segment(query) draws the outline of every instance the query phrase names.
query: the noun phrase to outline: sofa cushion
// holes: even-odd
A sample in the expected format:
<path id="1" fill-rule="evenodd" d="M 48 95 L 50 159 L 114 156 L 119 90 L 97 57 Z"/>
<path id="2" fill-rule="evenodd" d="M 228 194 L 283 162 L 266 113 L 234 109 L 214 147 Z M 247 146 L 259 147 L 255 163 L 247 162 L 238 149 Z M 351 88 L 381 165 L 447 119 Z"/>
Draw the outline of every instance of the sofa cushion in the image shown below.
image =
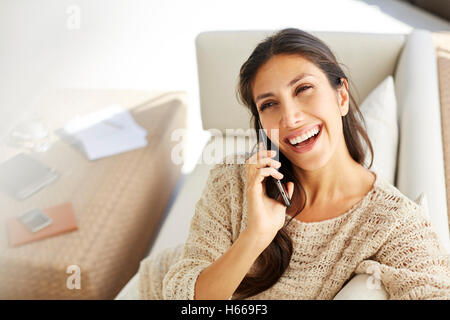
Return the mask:
<path id="1" fill-rule="evenodd" d="M 370 93 L 360 106 L 361 111 L 365 121 L 367 132 L 373 147 L 374 153 L 373 165 L 372 170 L 384 177 L 392 184 L 394 184 L 397 159 L 398 137 L 397 112 L 397 106 L 394 88 L 393 76 L 388 76 Z M 370 163 L 370 154 L 367 152 L 366 163 Z"/>
<path id="2" fill-rule="evenodd" d="M 428 206 L 427 198 L 425 193 L 421 193 L 417 199 L 416 198 L 415 202 L 422 207 L 423 211 L 423 216 L 428 220 L 430 220 L 430 216 Z"/>
<path id="3" fill-rule="evenodd" d="M 336 295 L 333 300 L 385 300 L 389 299 L 389 295 L 383 285 L 374 275 L 364 274 L 356 274 Z"/>

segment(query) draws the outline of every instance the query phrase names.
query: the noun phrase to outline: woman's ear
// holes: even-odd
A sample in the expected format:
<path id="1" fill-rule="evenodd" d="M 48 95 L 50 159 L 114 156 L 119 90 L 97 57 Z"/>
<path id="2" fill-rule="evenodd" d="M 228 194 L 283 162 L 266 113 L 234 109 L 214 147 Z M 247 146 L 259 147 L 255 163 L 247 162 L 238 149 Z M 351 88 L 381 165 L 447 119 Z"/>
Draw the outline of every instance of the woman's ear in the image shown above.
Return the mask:
<path id="1" fill-rule="evenodd" d="M 338 98 L 339 108 L 341 115 L 341 116 L 345 116 L 348 113 L 349 109 L 349 101 L 348 84 L 347 80 L 345 78 L 341 78 L 341 85 L 338 89 Z"/>

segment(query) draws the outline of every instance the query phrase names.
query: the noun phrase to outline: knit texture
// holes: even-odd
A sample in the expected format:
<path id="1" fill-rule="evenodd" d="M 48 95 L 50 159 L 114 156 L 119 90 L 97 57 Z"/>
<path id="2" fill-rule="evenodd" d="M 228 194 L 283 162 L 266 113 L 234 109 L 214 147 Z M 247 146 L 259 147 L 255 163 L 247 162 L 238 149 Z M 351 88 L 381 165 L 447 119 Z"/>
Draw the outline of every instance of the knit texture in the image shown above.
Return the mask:
<path id="1" fill-rule="evenodd" d="M 450 257 L 441 244 L 428 219 L 424 216 L 422 207 L 408 198 L 386 180 L 377 174 L 373 187 L 366 196 L 344 213 L 334 218 L 317 222 L 305 222 L 294 219 L 285 227 L 293 241 L 293 253 L 289 266 L 276 284 L 267 290 L 247 299 L 332 299 L 355 274 L 364 273 L 374 276 L 369 286 L 379 283 L 384 285 L 390 299 L 450 299 Z M 222 163 L 214 165 L 210 172 L 201 197 L 196 204 L 186 243 L 163 251 L 159 255 L 143 259 L 139 271 L 139 294 L 142 299 L 194 299 L 195 282 L 200 272 L 225 253 L 246 227 L 247 221 L 247 209 L 245 193 L 245 158 L 248 154 L 229 157 Z M 292 218 L 286 214 L 286 221 Z"/>

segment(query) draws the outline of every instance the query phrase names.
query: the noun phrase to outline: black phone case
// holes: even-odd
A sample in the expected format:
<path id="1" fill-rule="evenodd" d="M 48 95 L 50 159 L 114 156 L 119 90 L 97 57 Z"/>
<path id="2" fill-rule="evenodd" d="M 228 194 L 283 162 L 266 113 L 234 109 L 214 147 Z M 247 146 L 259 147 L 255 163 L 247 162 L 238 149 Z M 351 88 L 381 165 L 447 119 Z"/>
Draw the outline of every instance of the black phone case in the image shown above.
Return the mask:
<path id="1" fill-rule="evenodd" d="M 289 202 L 287 191 L 285 187 L 281 184 L 280 180 L 273 178 L 275 177 L 269 176 L 268 179 L 269 183 L 273 184 L 275 188 L 271 189 L 271 188 L 266 189 L 267 191 L 268 196 L 274 199 L 277 199 L 279 195 L 280 196 L 284 204 L 288 207 L 290 206 L 290 200 Z M 259 124 L 261 129 L 260 128 L 261 138 L 262 140 L 267 151 L 268 150 L 272 150 L 272 144 L 270 140 L 265 133 L 262 126 L 258 118 L 258 120 Z M 284 191 L 284 195 L 283 195 L 281 190 L 280 189 L 281 187 Z M 279 155 L 279 150 L 276 150 L 278 155 Z M 275 190 L 275 192 L 271 192 L 271 190 Z"/>

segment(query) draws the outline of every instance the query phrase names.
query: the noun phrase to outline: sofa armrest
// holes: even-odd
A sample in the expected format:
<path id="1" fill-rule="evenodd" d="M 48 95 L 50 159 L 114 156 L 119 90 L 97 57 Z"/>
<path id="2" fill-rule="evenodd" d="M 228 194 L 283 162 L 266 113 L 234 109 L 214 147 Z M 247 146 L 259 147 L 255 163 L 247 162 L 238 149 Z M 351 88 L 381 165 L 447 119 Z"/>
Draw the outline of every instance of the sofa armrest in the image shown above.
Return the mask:
<path id="1" fill-rule="evenodd" d="M 389 296 L 382 283 L 380 281 L 379 286 L 370 286 L 371 278 L 372 276 L 368 274 L 357 274 L 340 290 L 333 300 L 388 300 Z"/>
<path id="2" fill-rule="evenodd" d="M 411 199 L 416 199 L 421 193 L 425 193 L 428 199 L 430 216 L 432 225 L 446 249 L 450 251 L 450 244 L 447 211 L 445 177 L 443 151 L 439 92 L 437 67 L 433 41 L 430 32 L 422 30 L 416 30 L 408 36 L 400 57 L 395 74 L 395 88 L 399 110 L 399 131 L 400 135 L 399 148 L 398 168 L 396 184 L 400 191 Z"/>

